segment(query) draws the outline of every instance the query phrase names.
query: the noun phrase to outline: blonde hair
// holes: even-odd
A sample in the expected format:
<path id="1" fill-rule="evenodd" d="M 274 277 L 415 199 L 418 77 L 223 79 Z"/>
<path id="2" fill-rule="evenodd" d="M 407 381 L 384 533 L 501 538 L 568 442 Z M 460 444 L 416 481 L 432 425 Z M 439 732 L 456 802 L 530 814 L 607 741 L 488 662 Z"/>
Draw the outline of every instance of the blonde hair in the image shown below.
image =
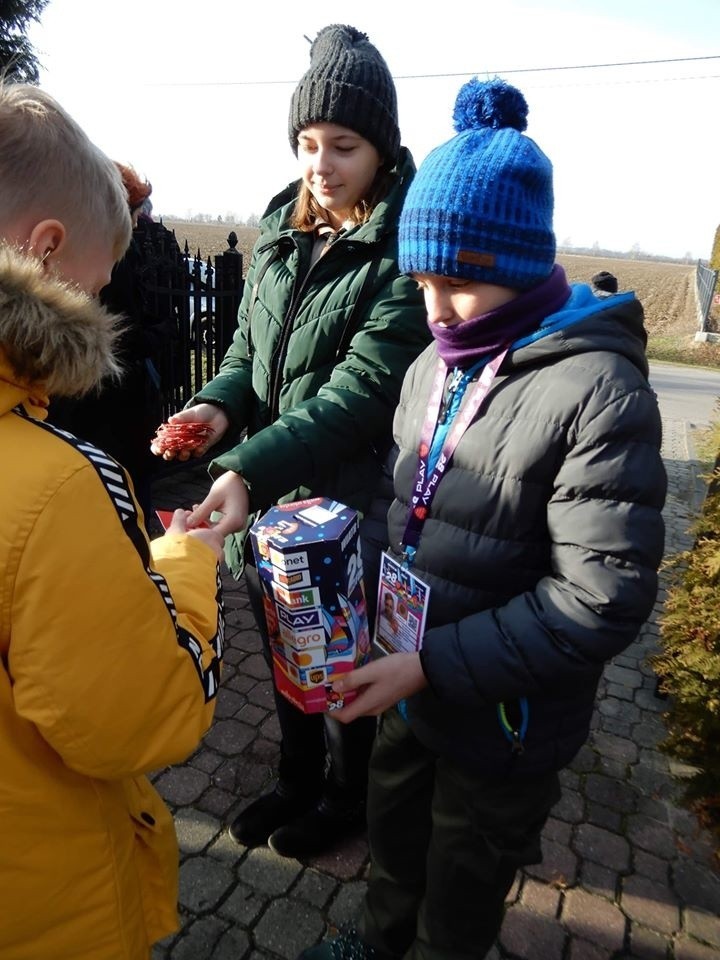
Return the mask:
<path id="1" fill-rule="evenodd" d="M 64 224 L 71 247 L 81 242 L 88 246 L 101 239 L 112 238 L 114 253 L 119 259 L 130 242 L 132 228 L 125 189 L 116 165 L 92 143 L 82 129 L 50 95 L 32 85 L 0 81 L 0 236 L 5 226 L 30 213 L 40 219 L 56 219 Z"/>

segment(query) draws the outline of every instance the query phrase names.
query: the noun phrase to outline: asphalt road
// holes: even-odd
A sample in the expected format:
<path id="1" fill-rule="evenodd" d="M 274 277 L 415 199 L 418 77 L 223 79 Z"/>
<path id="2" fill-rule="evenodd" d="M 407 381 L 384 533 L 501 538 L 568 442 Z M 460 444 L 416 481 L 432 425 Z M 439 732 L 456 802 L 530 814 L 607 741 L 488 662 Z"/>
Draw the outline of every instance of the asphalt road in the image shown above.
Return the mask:
<path id="1" fill-rule="evenodd" d="M 650 382 L 658 397 L 663 418 L 685 420 L 690 427 L 700 426 L 720 417 L 720 408 L 716 408 L 716 403 L 720 395 L 720 371 L 712 371 L 707 369 L 653 362 L 650 366 Z"/>

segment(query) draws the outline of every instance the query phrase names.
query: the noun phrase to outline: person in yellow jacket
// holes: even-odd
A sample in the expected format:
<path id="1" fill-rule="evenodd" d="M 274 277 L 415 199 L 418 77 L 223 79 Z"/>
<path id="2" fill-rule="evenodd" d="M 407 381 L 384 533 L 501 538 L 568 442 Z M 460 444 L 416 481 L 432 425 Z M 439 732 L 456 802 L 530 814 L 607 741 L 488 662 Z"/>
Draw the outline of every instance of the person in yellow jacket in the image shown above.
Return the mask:
<path id="1" fill-rule="evenodd" d="M 215 529 L 186 530 L 186 511 L 176 511 L 167 534 L 150 543 L 126 472 L 100 449 L 46 423 L 47 396 L 81 394 L 115 371 L 113 318 L 92 298 L 108 281 L 112 265 L 125 250 L 132 234 L 127 202 L 117 170 L 52 98 L 35 87 L 0 84 L 0 575 L 0 956 L 4 960 L 149 960 L 152 943 L 177 929 L 178 852 L 171 815 L 143 773 L 183 759 L 194 749 L 211 722 L 222 654 L 223 625 L 218 570 L 223 535 Z"/>

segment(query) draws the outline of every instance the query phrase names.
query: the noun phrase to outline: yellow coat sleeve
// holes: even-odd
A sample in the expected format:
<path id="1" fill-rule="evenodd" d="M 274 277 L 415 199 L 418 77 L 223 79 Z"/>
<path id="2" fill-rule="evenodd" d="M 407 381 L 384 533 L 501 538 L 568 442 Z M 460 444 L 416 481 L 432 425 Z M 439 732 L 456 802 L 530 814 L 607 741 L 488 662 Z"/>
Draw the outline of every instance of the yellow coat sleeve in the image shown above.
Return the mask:
<path id="1" fill-rule="evenodd" d="M 87 464 L 76 471 L 47 499 L 22 545 L 12 600 L 12 639 L 8 662 L 17 712 L 32 723 L 69 768 L 88 776 L 105 779 L 124 778 L 184 759 L 196 746 L 212 720 L 222 653 L 223 626 L 219 576 L 214 552 L 201 541 L 186 535 L 164 537 L 150 545 L 134 517 L 123 517 L 92 466 Z"/>

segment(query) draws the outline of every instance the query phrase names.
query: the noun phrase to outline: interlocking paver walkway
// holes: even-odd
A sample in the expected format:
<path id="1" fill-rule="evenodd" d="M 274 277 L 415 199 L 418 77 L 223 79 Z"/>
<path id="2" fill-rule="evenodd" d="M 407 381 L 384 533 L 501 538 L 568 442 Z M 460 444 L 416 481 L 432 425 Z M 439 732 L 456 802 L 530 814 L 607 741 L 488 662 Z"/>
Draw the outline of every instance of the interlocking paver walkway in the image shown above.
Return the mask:
<path id="1" fill-rule="evenodd" d="M 720 956 L 720 878 L 710 838 L 680 802 L 682 766 L 659 751 L 666 702 L 655 695 L 656 680 L 647 659 L 658 650 L 658 619 L 668 587 L 665 573 L 653 615 L 633 644 L 607 666 L 598 694 L 591 738 L 562 776 L 563 793 L 544 832 L 544 863 L 524 870 L 510 893 L 504 926 L 489 960 L 617 960 L 630 957 L 651 960 L 718 960 Z M 306 863 L 280 858 L 267 848 L 248 850 L 233 843 L 225 828 L 234 815 L 271 783 L 280 750 L 269 676 L 243 585 L 226 574 L 227 645 L 224 674 L 214 725 L 195 754 L 183 765 L 156 772 L 154 781 L 174 812 L 181 853 L 180 899 L 183 931 L 154 949 L 154 960 L 293 960 L 302 948 L 321 938 L 327 927 L 353 921 L 363 894 L 368 860 L 367 845 L 363 837 Z M 701 502 L 702 488 L 689 448 L 684 420 L 665 420 L 663 453 L 669 480 L 666 551 L 668 555 L 691 546 L 689 527 Z M 161 507 L 189 506 L 201 499 L 209 484 L 204 471 L 196 466 L 156 481 L 156 504 Z"/>

